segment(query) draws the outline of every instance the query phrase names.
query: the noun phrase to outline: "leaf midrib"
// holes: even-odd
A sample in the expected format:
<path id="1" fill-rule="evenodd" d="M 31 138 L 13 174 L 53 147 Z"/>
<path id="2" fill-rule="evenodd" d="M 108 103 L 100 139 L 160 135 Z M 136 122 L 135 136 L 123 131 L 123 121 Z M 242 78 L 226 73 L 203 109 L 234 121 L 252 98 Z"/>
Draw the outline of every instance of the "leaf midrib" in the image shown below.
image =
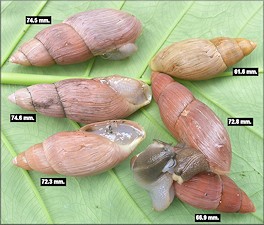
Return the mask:
<path id="1" fill-rule="evenodd" d="M 195 90 L 209 101 L 211 102 L 224 112 L 232 117 L 236 117 L 226 109 L 220 106 L 217 102 L 210 98 L 202 92 L 200 91 L 202 90 L 198 89 L 196 85 L 189 81 L 184 81 L 181 83 L 189 83 Z M 176 20 L 176 22 L 172 29 L 167 35 L 165 39 L 163 41 L 160 47 L 159 46 L 156 52 L 150 59 L 162 48 L 164 44 L 167 40 L 177 25 L 183 18 L 193 5 L 194 3 L 193 1 L 192 4 L 185 10 L 183 14 L 177 22 Z M 258 12 L 262 7 L 263 9 L 263 5 L 259 5 L 261 6 L 252 14 L 241 28 L 236 36 L 238 37 L 239 35 L 249 22 L 249 21 L 253 19 L 255 15 L 257 15 Z M 256 136 L 261 139 L 264 137 L 252 128 L 247 126 L 245 126 L 245 129 L 247 129 L 251 132 Z M 140 78 L 143 76 L 148 67 L 148 63 L 140 76 Z M 261 70 L 263 70 L 262 68 Z"/>
<path id="2" fill-rule="evenodd" d="M 39 204 L 47 218 L 48 223 L 50 224 L 54 224 L 54 223 L 41 195 L 29 174 L 26 170 L 22 169 L 20 169 L 21 172 L 25 177 L 36 197 L 39 203 Z M 120 186 L 123 192 L 131 202 L 132 205 L 140 211 L 140 212 L 149 224 L 153 224 L 149 218 L 139 206 L 129 193 L 122 183 L 117 175 L 112 168 L 111 170 L 106 171 L 108 172 L 110 176 L 114 178 L 116 183 Z M 1 139 L 11 155 L 13 157 L 17 156 L 17 154 L 12 146 L 4 134 L 2 130 L 1 133 Z M 76 130 L 80 128 L 80 127 L 76 122 L 69 120 L 71 126 Z M 82 200 L 85 202 L 80 185 L 79 184 L 77 180 L 79 190 L 81 194 Z M 97 219 L 99 223 L 100 221 L 95 214 L 95 216 Z"/>

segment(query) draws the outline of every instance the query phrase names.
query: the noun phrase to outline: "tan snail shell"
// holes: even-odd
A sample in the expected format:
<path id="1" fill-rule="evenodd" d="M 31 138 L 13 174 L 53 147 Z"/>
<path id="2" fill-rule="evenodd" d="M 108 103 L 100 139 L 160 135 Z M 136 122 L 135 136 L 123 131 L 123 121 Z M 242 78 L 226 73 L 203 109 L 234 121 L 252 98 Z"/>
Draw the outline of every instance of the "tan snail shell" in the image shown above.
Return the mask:
<path id="1" fill-rule="evenodd" d="M 51 136 L 42 142 L 31 147 L 27 150 L 21 153 L 13 159 L 13 163 L 17 166 L 27 170 L 33 170 L 48 174 L 55 174 L 57 173 L 72 176 L 84 176 L 98 174 L 114 167 L 129 156 L 130 154 L 145 137 L 145 131 L 140 125 L 135 122 L 126 120 L 114 120 L 110 121 L 106 121 L 90 124 L 83 127 L 77 131 L 60 132 Z"/>
<path id="2" fill-rule="evenodd" d="M 211 109 L 203 103 L 196 99 L 189 90 L 182 85 L 176 82 L 168 75 L 156 72 L 152 72 L 152 86 L 153 96 L 159 107 L 160 113 L 162 120 L 168 129 L 177 140 L 203 153 L 209 163 L 211 171 L 220 174 L 227 174 L 230 170 L 232 154 L 231 149 L 231 145 L 228 133 L 223 124 Z"/>
<path id="3" fill-rule="evenodd" d="M 218 37 L 210 40 L 202 39 L 189 39 L 171 44 L 156 54 L 150 63 L 150 68 L 154 71 L 162 72 L 181 79 L 190 80 L 202 80 L 209 79 L 214 77 L 239 61 L 249 54 L 256 48 L 256 44 L 252 41 L 242 38 L 238 38 Z"/>
<path id="4" fill-rule="evenodd" d="M 36 111 L 46 116 L 59 117 L 66 117 L 75 121 L 83 123 L 90 123 L 104 120 L 125 118 L 140 108 L 150 103 L 152 96 L 151 90 L 149 86 L 143 82 L 135 79 L 115 75 L 103 78 L 89 79 L 69 79 L 60 81 L 53 84 L 39 84 L 30 86 L 19 90 L 12 94 L 8 97 L 10 101 L 25 109 L 32 111 Z"/>
<path id="5" fill-rule="evenodd" d="M 15 54 L 11 55 L 10 62 L 20 64 L 26 66 L 47 66 L 55 64 L 61 64 L 59 65 L 79 63 L 98 55 L 103 55 L 107 58 L 114 60 L 125 58 L 133 54 L 138 49 L 134 43 L 137 38 L 141 33 L 142 29 L 141 23 L 137 18 L 130 14 L 119 10 L 111 9 L 96 9 L 90 11 L 82 12 L 72 16 L 61 23 L 50 26 L 41 31 L 32 39 L 21 46 Z"/>
<path id="6" fill-rule="evenodd" d="M 176 181 L 174 184 L 175 192 L 176 196 L 182 201 L 187 203 L 195 207 L 208 210 L 212 209 L 223 212 L 233 212 L 246 213 L 255 212 L 255 206 L 249 198 L 244 191 L 239 188 L 232 179 L 224 175 L 219 176 L 219 175 L 212 173 L 200 173 L 189 180 L 180 185 Z"/>

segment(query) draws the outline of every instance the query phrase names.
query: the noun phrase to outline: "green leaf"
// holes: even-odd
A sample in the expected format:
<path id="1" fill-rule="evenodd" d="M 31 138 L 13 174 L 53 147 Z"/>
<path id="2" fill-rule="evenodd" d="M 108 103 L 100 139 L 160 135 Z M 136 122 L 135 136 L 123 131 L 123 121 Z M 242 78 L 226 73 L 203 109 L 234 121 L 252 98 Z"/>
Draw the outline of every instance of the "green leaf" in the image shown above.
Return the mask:
<path id="1" fill-rule="evenodd" d="M 195 37 L 212 38 L 220 36 L 243 37 L 257 42 L 258 47 L 234 67 L 257 67 L 261 71 L 258 77 L 231 77 L 232 67 L 221 75 L 227 76 L 205 81 L 180 81 L 193 92 L 196 97 L 210 107 L 224 123 L 230 135 L 233 154 L 230 177 L 249 195 L 256 207 L 256 212 L 244 215 L 221 213 L 221 222 L 231 224 L 263 224 L 263 33 L 263 2 L 253 1 L 138 1 L 27 1 L 1 1 L 2 34 L 1 44 L 2 54 L 1 63 L 2 67 L 1 118 L 2 131 L 1 160 L 2 182 L 1 191 L 1 222 L 7 224 L 21 223 L 25 224 L 50 223 L 60 224 L 79 223 L 154 223 L 187 224 L 194 223 L 194 213 L 219 213 L 213 210 L 207 211 L 194 208 L 176 198 L 169 208 L 162 212 L 153 211 L 148 193 L 136 184 L 129 167 L 130 157 L 112 170 L 96 176 L 79 178 L 67 177 L 67 187 L 40 187 L 40 178 L 65 177 L 61 175 L 46 175 L 32 171 L 28 172 L 13 166 L 11 161 L 14 156 L 59 131 L 78 129 L 78 125 L 70 120 L 47 117 L 37 114 L 37 123 L 9 123 L 10 113 L 28 113 L 7 101 L 7 96 L 25 85 L 37 83 L 54 82 L 61 79 L 76 77 L 97 77 L 118 74 L 145 80 L 150 82 L 150 70 L 148 66 L 149 61 L 159 50 L 173 42 Z M 31 38 L 47 25 L 25 25 L 25 15 L 36 15 L 52 16 L 52 24 L 57 23 L 78 12 L 103 7 L 119 9 L 132 13 L 142 21 L 144 31 L 137 41 L 139 51 L 127 60 L 113 62 L 97 57 L 87 62 L 75 65 L 44 67 L 25 67 L 9 63 L 8 58 L 24 42 Z M 142 151 L 156 138 L 172 143 L 177 143 L 162 123 L 155 101 L 127 118 L 139 122 L 147 131 L 147 138 L 132 155 Z M 253 117 L 255 126 L 228 127 L 226 120 L 231 117 Z"/>

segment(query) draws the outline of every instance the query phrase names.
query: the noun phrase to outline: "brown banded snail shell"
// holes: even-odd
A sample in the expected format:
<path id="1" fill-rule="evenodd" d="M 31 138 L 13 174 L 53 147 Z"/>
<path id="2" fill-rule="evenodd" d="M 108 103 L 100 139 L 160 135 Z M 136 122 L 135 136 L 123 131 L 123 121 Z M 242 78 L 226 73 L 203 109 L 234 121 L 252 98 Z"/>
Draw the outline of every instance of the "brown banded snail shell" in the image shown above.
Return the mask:
<path id="1" fill-rule="evenodd" d="M 19 90 L 12 94 L 8 97 L 10 101 L 25 109 L 32 111 L 36 111 L 46 116 L 59 117 L 65 117 L 81 123 L 89 123 L 113 119 L 118 119 L 127 117 L 140 108 L 150 103 L 152 96 L 150 87 L 144 82 L 135 79 L 116 75 L 112 76 L 92 79 L 68 79 L 57 82 L 53 84 L 39 84 L 30 86 Z"/>

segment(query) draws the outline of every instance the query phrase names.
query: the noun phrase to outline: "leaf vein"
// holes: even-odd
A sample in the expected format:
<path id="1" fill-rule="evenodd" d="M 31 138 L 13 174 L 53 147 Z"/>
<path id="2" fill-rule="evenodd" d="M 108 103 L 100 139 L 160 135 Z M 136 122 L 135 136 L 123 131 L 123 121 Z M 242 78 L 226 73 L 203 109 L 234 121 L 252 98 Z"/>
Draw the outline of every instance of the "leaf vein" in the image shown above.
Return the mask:
<path id="1" fill-rule="evenodd" d="M 249 17 L 249 18 L 246 22 L 241 28 L 236 36 L 238 37 L 246 27 L 249 23 L 254 17 L 254 16 L 258 15 L 257 14 L 260 10 L 260 9 L 264 8 L 263 7 L 262 3 L 259 8 L 253 13 L 251 17 Z"/>
<path id="2" fill-rule="evenodd" d="M 75 176 L 74 179 L 78 185 L 79 190 L 85 206 L 88 210 L 89 208 L 89 212 L 94 215 L 95 218 L 97 219 L 98 223 L 102 223 L 101 222 L 97 215 L 92 212 L 94 211 L 90 210 L 90 209 L 87 205 L 85 199 L 83 195 L 82 189 L 79 183 L 79 182 Z"/>
<path id="3" fill-rule="evenodd" d="M 158 48 L 155 52 L 147 61 L 147 65 L 143 67 L 145 68 L 143 70 L 140 74 L 140 77 L 138 78 L 142 78 L 142 75 L 143 77 L 145 71 L 147 70 L 148 64 L 148 63 L 154 55 L 156 55 L 157 52 L 160 51 L 160 50 L 164 44 L 167 40 L 168 38 L 172 33 L 176 27 L 184 17 L 194 4 L 196 2 L 194 1 L 189 4 L 189 5 L 183 12 L 180 16 L 181 17 L 177 17 L 177 21 L 176 19 L 175 23 L 166 35 L 160 44 Z"/>
<path id="4" fill-rule="evenodd" d="M 14 2 L 11 1 L 10 2 L 6 2 L 4 8 L 3 5 L 1 5 L 2 6 L 2 9 L 1 9 L 1 14 Z M 3 3 L 2 3 L 3 4 Z"/>
<path id="5" fill-rule="evenodd" d="M 236 152 L 232 151 L 232 153 L 236 155 L 236 156 L 242 160 L 248 165 L 251 167 L 256 171 L 263 177 L 263 174 L 255 168 L 246 160 L 238 154 Z"/>
<path id="6" fill-rule="evenodd" d="M 211 102 L 221 110 L 232 117 L 235 118 L 235 115 L 234 115 L 228 110 L 222 106 L 211 98 L 210 98 L 202 91 L 201 90 L 198 86 L 193 83 L 189 81 L 182 81 L 182 79 L 180 83 L 186 84 L 187 82 L 188 84 L 188 85 L 193 87 L 193 89 L 194 89 L 206 99 Z M 246 129 L 247 129 L 259 138 L 262 139 L 264 138 L 256 131 L 252 128 L 248 126 L 243 127 Z"/>
<path id="7" fill-rule="evenodd" d="M 14 46 L 11 46 L 9 51 L 4 57 L 3 55 L 3 60 L 1 64 L 1 67 L 5 64 L 7 60 L 10 56 L 11 54 L 17 46 L 22 38 L 23 38 L 25 34 L 26 34 L 30 27 L 30 25 L 27 25 L 27 24 L 22 27 L 24 27 L 18 36 L 17 41 L 12 45 Z M 49 1 L 45 1 L 45 2 L 41 4 L 39 8 L 36 12 L 36 15 L 33 16 L 38 16 L 42 11 L 48 2 Z"/>
<path id="8" fill-rule="evenodd" d="M 135 204 L 138 209 L 143 215 L 149 223 L 152 223 L 150 219 L 148 217 L 138 205 L 127 190 L 124 186 L 122 182 L 120 180 L 116 173 L 115 173 L 113 169 L 106 171 L 117 181 L 119 185 L 122 189 L 125 194 L 126 194 L 133 204 Z M 78 129 L 81 127 L 75 122 L 70 120 L 70 124 L 76 129 Z M 78 183 L 81 194 L 83 199 L 84 199 L 84 198 L 82 194 L 81 188 L 79 184 L 80 183 Z M 76 182 L 79 182 L 76 179 L 75 177 Z M 101 221 L 96 217 L 98 219 L 99 223 Z"/>
<path id="9" fill-rule="evenodd" d="M 123 184 L 120 180 L 116 173 L 115 173 L 113 169 L 111 170 L 109 170 L 108 173 L 113 177 L 114 177 L 123 190 L 124 193 L 126 194 L 133 204 L 135 204 L 138 209 L 143 215 L 145 217 L 149 224 L 153 224 L 152 223 L 150 219 L 138 205 L 134 199 L 127 190 Z"/>
<path id="10" fill-rule="evenodd" d="M 21 172 L 25 177 L 30 186 L 31 186 L 32 190 L 36 197 L 39 203 L 41 208 L 42 208 L 45 215 L 46 215 L 47 221 L 50 224 L 54 224 L 54 223 L 48 210 L 44 202 L 40 193 L 36 187 L 36 186 L 30 176 L 28 172 L 23 169 L 20 169 Z M 17 155 L 11 144 L 8 140 L 7 138 L 1 130 L 1 139 L 8 150 L 13 157 L 14 157 Z"/>

